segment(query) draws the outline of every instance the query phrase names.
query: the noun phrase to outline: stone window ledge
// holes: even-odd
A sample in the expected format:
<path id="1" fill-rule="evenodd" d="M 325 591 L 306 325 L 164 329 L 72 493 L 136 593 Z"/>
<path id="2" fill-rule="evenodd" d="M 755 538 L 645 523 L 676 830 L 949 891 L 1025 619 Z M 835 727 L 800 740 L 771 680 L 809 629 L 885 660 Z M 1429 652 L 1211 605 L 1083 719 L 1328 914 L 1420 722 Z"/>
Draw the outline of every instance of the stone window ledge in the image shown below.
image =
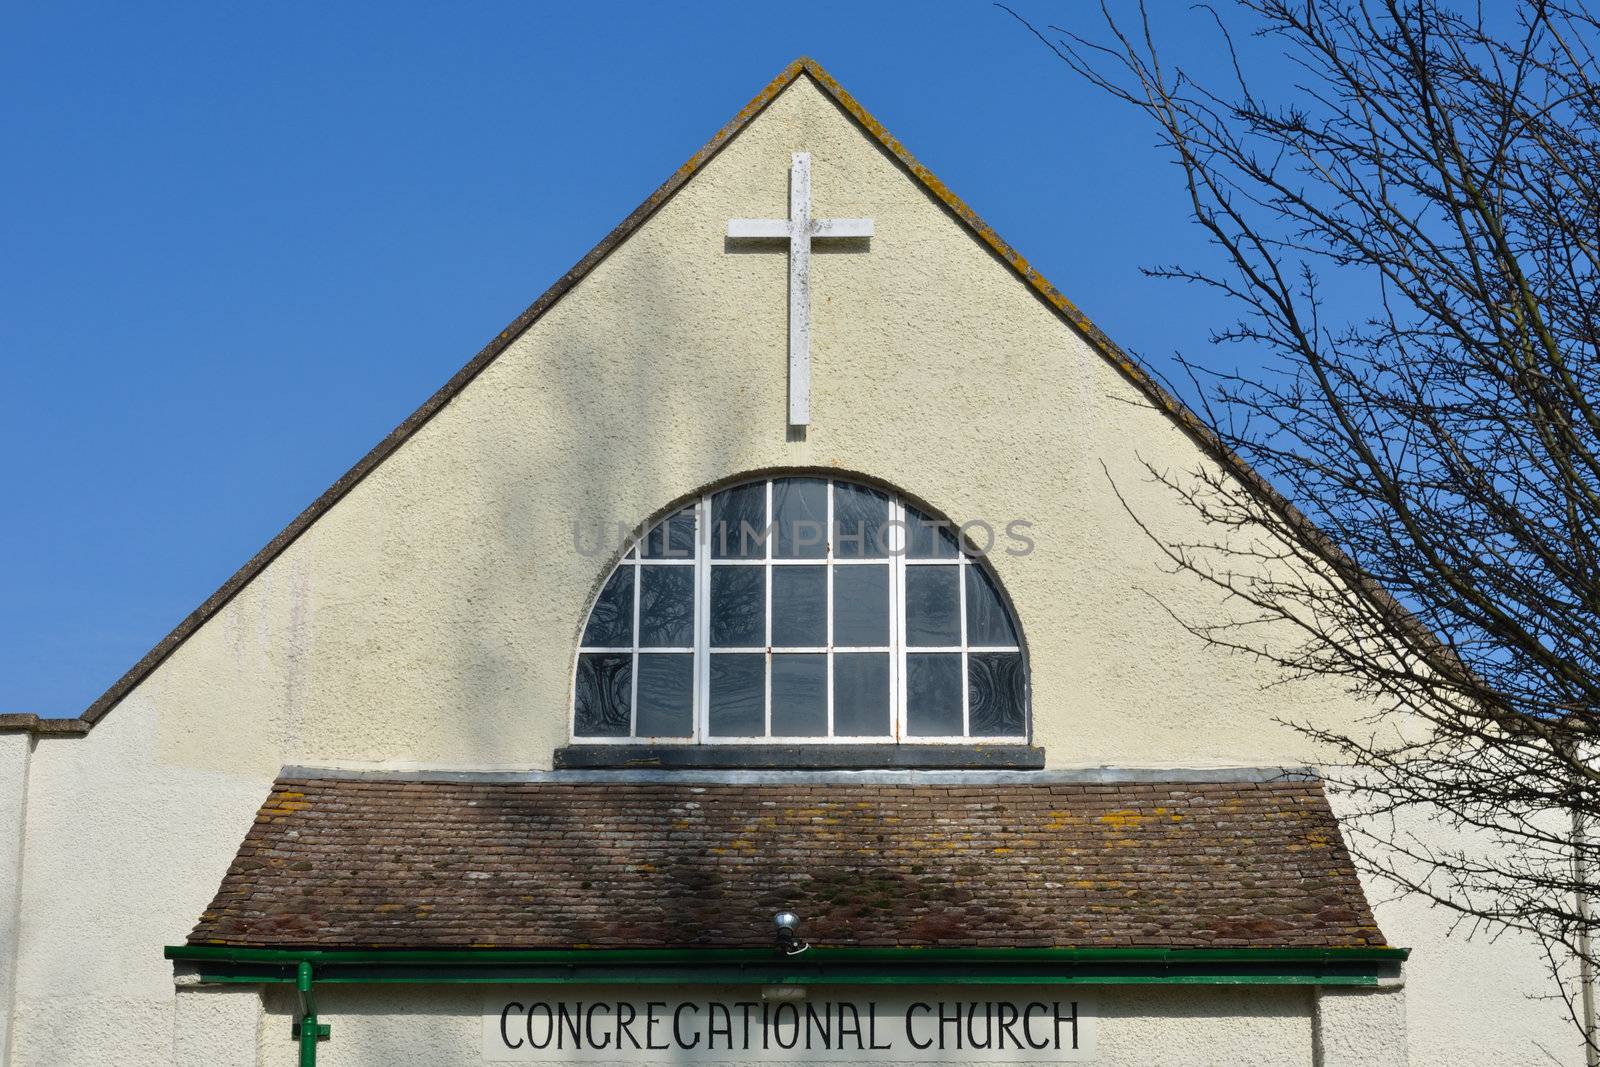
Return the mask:
<path id="1" fill-rule="evenodd" d="M 706 769 L 942 769 L 1035 770 L 1044 768 L 1044 749 L 1023 744 L 777 744 L 703 745 L 571 744 L 555 751 L 554 766 L 558 769 L 662 769 L 683 768 Z"/>

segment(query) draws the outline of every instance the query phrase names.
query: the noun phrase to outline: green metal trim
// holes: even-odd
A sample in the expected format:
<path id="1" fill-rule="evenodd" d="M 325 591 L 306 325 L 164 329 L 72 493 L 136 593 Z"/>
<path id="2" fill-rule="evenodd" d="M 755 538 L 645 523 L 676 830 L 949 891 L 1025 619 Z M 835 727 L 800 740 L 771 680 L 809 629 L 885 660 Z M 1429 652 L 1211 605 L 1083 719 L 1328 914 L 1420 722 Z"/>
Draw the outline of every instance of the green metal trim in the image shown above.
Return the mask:
<path id="1" fill-rule="evenodd" d="M 486 948 L 454 949 L 288 949 L 217 945 L 166 946 L 163 954 L 170 960 L 293 963 L 307 961 L 344 964 L 700 964 L 773 963 L 773 949 L 583 949 L 537 950 Z M 1395 947 L 1309 948 L 1290 947 L 1246 948 L 1173 948 L 1151 947 L 1065 948 L 908 948 L 815 947 L 804 955 L 808 964 L 835 963 L 993 963 L 1182 962 L 1205 963 L 1222 962 L 1271 963 L 1318 961 L 1357 962 L 1404 961 L 1411 949 Z"/>
<path id="2" fill-rule="evenodd" d="M 1043 975 L 987 975 L 945 976 L 925 974 L 872 975 L 794 974 L 755 975 L 745 971 L 724 970 L 649 974 L 630 972 L 618 974 L 595 973 L 476 975 L 455 974 L 388 976 L 356 976 L 318 978 L 319 984 L 431 985 L 579 985 L 700 986 L 761 985 L 830 986 L 926 986 L 935 985 L 1013 986 L 1091 985 L 1272 985 L 1377 986 L 1377 974 L 1270 973 Z M 212 984 L 281 984 L 289 980 L 277 974 L 201 974 L 199 981 Z"/>
<path id="3" fill-rule="evenodd" d="M 1169 949 L 1159 948 L 1027 949 L 817 948 L 794 960 L 761 949 L 594 950 L 545 950 L 271 949 L 228 946 L 169 946 L 166 957 L 198 964 L 203 982 L 273 984 L 294 981 L 299 969 L 315 964 L 320 984 L 480 984 L 711 985 L 999 985 L 1173 984 L 1375 985 L 1381 970 L 1406 958 L 1409 950 L 1392 948 L 1313 949 Z"/>

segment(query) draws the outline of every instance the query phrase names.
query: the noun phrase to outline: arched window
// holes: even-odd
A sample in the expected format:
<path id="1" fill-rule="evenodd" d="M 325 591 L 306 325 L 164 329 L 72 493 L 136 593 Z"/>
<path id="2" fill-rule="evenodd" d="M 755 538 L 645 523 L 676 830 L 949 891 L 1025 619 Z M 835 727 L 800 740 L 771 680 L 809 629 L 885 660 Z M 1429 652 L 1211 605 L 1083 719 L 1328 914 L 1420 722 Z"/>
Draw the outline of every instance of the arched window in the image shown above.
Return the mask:
<path id="1" fill-rule="evenodd" d="M 878 488 L 838 479 L 788 477 L 749 482 L 710 493 L 664 519 L 625 554 L 590 610 L 575 668 L 573 739 L 588 742 L 963 742 L 971 739 L 1021 741 L 1028 739 L 1028 686 L 1020 632 L 984 562 L 961 548 L 955 531 Z"/>

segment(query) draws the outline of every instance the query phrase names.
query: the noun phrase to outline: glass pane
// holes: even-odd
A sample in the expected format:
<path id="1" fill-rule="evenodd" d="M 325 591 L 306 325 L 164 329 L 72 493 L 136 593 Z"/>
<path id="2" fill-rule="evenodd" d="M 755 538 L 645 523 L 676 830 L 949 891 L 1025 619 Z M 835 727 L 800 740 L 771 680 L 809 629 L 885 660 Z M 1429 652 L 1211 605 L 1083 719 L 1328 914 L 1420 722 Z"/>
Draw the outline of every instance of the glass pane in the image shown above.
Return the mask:
<path id="1" fill-rule="evenodd" d="M 826 568 L 822 566 L 780 566 L 772 568 L 772 643 L 773 647 L 820 646 L 826 644 Z"/>
<path id="2" fill-rule="evenodd" d="M 602 654 L 579 654 L 575 691 L 575 735 L 590 737 L 601 736 L 614 737 L 628 735 L 630 723 L 631 669 L 632 654 L 628 653 L 606 653 Z"/>
<path id="3" fill-rule="evenodd" d="M 712 566 L 710 580 L 710 639 L 713 647 L 765 647 L 765 568 L 761 566 L 724 566 Z"/>
<path id="4" fill-rule="evenodd" d="M 1016 646 L 1018 641 L 1010 616 L 991 577 L 977 564 L 966 568 L 966 582 L 967 644 L 971 646 Z"/>
<path id="5" fill-rule="evenodd" d="M 890 532 L 888 526 L 888 496 L 865 486 L 837 483 L 834 487 L 834 558 L 881 558 L 887 556 L 890 545 Z"/>
<path id="6" fill-rule="evenodd" d="M 907 539 L 907 558 L 957 558 L 957 536 L 952 525 L 944 520 L 930 517 L 907 506 L 906 511 Z"/>
<path id="7" fill-rule="evenodd" d="M 1026 734 L 1025 711 L 1025 680 L 1021 653 L 972 653 L 968 663 L 970 732 L 973 736 L 1020 736 Z"/>
<path id="8" fill-rule="evenodd" d="M 690 507 L 681 510 L 657 525 L 647 536 L 642 547 L 644 558 L 692 560 L 694 556 L 694 508 Z"/>
<path id="9" fill-rule="evenodd" d="M 640 646 L 645 647 L 687 647 L 693 645 L 694 593 L 694 568 L 685 566 L 645 566 L 641 567 L 640 606 Z"/>
<path id="10" fill-rule="evenodd" d="M 828 482 L 814 479 L 780 479 L 773 482 L 773 507 L 776 530 L 775 556 L 779 558 L 823 558 L 826 554 Z"/>
<path id="11" fill-rule="evenodd" d="M 589 647 L 630 647 L 632 642 L 634 567 L 622 565 L 612 574 L 595 603 L 583 634 L 582 645 Z"/>
<path id="12" fill-rule="evenodd" d="M 714 558 L 765 558 L 765 541 L 768 534 L 766 515 L 766 484 L 759 482 L 731 488 L 713 495 L 709 544 Z"/>
<path id="13" fill-rule="evenodd" d="M 834 567 L 834 625 L 833 642 L 835 646 L 884 646 L 889 642 L 889 569 L 887 565 L 852 565 Z"/>
<path id="14" fill-rule="evenodd" d="M 827 734 L 826 681 L 826 656 L 821 654 L 772 655 L 772 731 L 774 736 L 823 736 Z"/>
<path id="15" fill-rule="evenodd" d="M 891 734 L 889 691 L 889 653 L 836 653 L 834 657 L 834 736 L 861 736 L 884 737 Z"/>
<path id="16" fill-rule="evenodd" d="M 962 734 L 961 655 L 953 654 L 907 654 L 907 728 L 909 734 L 919 736 L 958 736 Z"/>
<path id="17" fill-rule="evenodd" d="M 765 732 L 765 654 L 727 654 L 711 656 L 710 661 L 710 733 L 715 736 L 762 736 Z"/>
<path id="18" fill-rule="evenodd" d="M 692 732 L 692 696 L 693 656 L 689 654 L 640 654 L 638 661 L 638 716 L 636 734 L 642 737 L 689 736 Z"/>
<path id="19" fill-rule="evenodd" d="M 955 646 L 960 644 L 959 595 L 957 583 L 959 579 L 959 566 L 919 565 L 905 567 L 906 599 L 906 643 L 913 646 Z"/>

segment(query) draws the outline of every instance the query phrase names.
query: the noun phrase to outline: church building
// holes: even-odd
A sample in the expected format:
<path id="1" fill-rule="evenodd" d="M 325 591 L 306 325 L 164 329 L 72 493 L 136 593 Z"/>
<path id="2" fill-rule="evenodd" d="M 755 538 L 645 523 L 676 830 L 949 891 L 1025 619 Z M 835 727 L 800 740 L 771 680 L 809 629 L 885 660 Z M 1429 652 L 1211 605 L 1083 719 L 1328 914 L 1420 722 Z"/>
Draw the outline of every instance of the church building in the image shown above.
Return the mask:
<path id="1" fill-rule="evenodd" d="M 1196 417 L 1159 386 L 814 62 L 802 58 L 786 69 L 545 293 L 76 719 L 0 714 L 0 1064 L 387 1067 L 532 1063 L 1294 1065 L 1341 1067 L 1581 1063 L 1581 1045 L 1528 942 L 1466 938 L 1445 915 L 1368 878 L 1351 855 L 1313 743 L 1286 722 L 1350 727 L 1370 712 L 1334 678 L 1282 684 L 1270 666 L 1210 649 L 1176 621 L 1233 611 L 1215 590 L 1175 574 L 1142 528 L 1204 538 L 1203 521 L 1148 474 L 1221 468 Z"/>

